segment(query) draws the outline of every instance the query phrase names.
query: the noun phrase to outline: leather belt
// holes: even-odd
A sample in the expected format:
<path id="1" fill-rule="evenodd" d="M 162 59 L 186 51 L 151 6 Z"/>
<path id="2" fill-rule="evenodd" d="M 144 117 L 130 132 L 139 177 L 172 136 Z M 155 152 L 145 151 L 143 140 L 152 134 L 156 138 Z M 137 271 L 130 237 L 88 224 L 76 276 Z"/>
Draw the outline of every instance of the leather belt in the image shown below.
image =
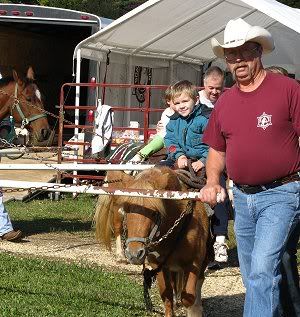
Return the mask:
<path id="1" fill-rule="evenodd" d="M 236 184 L 235 182 L 235 185 L 238 189 L 244 193 L 249 194 L 254 194 L 271 189 L 275 188 L 284 184 L 296 181 L 300 181 L 300 172 L 296 172 L 287 176 L 276 180 L 270 183 L 269 183 L 262 185 L 253 185 L 255 186 L 248 185 L 244 185 Z"/>

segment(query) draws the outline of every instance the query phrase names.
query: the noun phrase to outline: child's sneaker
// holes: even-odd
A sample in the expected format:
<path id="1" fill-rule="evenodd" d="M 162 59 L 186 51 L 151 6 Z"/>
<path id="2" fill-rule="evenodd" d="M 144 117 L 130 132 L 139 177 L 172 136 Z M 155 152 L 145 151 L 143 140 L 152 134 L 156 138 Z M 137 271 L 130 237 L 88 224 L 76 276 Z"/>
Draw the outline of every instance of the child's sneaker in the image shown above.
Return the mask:
<path id="1" fill-rule="evenodd" d="M 217 262 L 226 263 L 228 260 L 228 256 L 227 251 L 228 247 L 226 243 L 215 242 L 213 246 L 214 250 L 215 260 Z"/>
<path id="2" fill-rule="evenodd" d="M 138 152 L 133 158 L 128 161 L 128 163 L 132 163 L 136 164 L 142 162 L 144 159 L 144 157 Z"/>

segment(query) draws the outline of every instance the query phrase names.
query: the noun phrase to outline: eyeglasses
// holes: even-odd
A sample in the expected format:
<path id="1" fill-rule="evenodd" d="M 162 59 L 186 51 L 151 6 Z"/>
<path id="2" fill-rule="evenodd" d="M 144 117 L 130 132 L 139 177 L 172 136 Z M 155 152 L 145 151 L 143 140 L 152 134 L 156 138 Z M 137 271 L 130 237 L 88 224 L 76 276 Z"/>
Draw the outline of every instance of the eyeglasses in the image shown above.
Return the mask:
<path id="1" fill-rule="evenodd" d="M 258 47 L 257 45 L 256 47 L 252 48 L 245 48 L 228 52 L 225 52 L 224 56 L 227 62 L 234 62 L 240 57 L 242 57 L 242 59 L 246 60 L 253 57 L 255 51 L 257 51 Z"/>

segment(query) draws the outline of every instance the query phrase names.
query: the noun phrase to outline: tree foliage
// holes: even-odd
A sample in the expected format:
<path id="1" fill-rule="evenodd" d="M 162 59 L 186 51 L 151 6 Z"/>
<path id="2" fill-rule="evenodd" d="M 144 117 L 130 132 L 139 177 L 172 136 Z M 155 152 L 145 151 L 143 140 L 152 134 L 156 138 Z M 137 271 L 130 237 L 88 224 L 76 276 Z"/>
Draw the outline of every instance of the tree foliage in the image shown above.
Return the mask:
<path id="1" fill-rule="evenodd" d="M 119 17 L 128 12 L 134 8 L 145 2 L 145 0 L 38 0 L 20 1 L 16 1 L 2 0 L 1 3 L 20 3 L 34 5 L 40 5 L 54 7 L 64 8 L 69 9 L 91 13 L 100 16 L 115 19 Z"/>
<path id="2" fill-rule="evenodd" d="M 134 8 L 147 1 L 145 0 L 40 0 L 18 1 L 11 1 L 5 0 L 0 2 L 21 3 L 35 5 L 39 5 L 71 9 L 91 13 L 100 16 L 115 19 L 119 17 L 128 12 Z M 278 2 L 280 2 L 295 8 L 300 8 L 300 0 L 282 0 Z"/>

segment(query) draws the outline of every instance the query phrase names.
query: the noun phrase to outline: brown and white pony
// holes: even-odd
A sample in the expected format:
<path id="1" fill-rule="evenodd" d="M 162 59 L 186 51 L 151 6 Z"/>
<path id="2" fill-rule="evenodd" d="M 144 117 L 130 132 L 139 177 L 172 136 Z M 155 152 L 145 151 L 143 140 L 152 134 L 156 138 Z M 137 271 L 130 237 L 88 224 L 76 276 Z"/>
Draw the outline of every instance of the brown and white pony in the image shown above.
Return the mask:
<path id="1" fill-rule="evenodd" d="M 34 144 L 48 139 L 50 135 L 50 130 L 46 114 L 45 114 L 40 92 L 34 80 L 34 73 L 32 67 L 28 67 L 26 78 L 21 78 L 16 71 L 13 71 L 13 77 L 3 78 L 0 81 L 0 121 L 11 115 L 14 117 L 16 123 L 19 123 L 23 128 L 25 127 L 29 129 L 31 133 L 31 142 Z"/>
<path id="2" fill-rule="evenodd" d="M 110 247 L 113 222 L 118 210 L 122 208 L 124 212 L 124 220 L 123 225 L 126 229 L 125 255 L 132 264 L 140 265 L 145 263 L 146 258 L 151 267 L 157 270 L 157 280 L 160 293 L 165 309 L 165 316 L 169 317 L 174 316 L 174 295 L 180 298 L 187 311 L 187 316 L 194 317 L 202 316 L 201 288 L 204 280 L 204 272 L 207 262 L 207 248 L 209 240 L 209 221 L 205 209 L 204 204 L 199 201 L 193 202 L 185 200 L 169 200 L 154 198 L 124 197 L 109 196 L 100 196 L 98 203 L 95 217 L 97 238 Z M 134 177 L 127 175 L 123 172 L 113 172 L 115 180 L 122 180 L 121 184 L 116 183 L 108 186 L 123 189 L 168 190 L 185 191 L 186 187 L 180 181 L 175 171 L 165 167 L 156 167 L 142 172 Z"/>

